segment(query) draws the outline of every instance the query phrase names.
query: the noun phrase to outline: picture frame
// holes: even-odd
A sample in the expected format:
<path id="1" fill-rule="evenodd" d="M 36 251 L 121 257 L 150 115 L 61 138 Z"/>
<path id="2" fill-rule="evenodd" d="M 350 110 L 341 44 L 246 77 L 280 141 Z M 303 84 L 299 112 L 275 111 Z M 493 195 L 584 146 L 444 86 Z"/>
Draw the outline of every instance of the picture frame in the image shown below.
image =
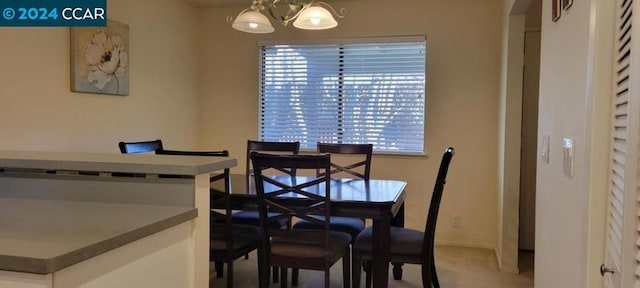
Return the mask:
<path id="1" fill-rule="evenodd" d="M 71 66 L 70 80 L 71 92 L 91 93 L 124 96 L 129 95 L 129 26 L 113 20 L 107 20 L 107 27 L 70 27 L 70 58 Z"/>
<path id="2" fill-rule="evenodd" d="M 562 7 L 561 8 L 562 2 L 560 1 L 566 1 L 564 0 L 551 0 L 552 2 L 552 20 L 553 22 L 557 22 L 560 18 L 561 17 L 561 13 Z"/>
<path id="3" fill-rule="evenodd" d="M 563 10 L 568 10 L 573 4 L 573 0 L 562 0 L 562 4 Z"/>

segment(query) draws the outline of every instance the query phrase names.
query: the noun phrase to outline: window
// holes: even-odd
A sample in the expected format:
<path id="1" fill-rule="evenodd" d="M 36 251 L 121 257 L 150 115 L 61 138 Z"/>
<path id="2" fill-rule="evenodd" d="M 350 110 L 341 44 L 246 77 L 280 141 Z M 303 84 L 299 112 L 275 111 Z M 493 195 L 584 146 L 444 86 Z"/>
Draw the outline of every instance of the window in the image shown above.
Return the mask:
<path id="1" fill-rule="evenodd" d="M 259 137 L 263 141 L 301 141 L 301 148 L 314 149 L 317 142 L 345 143 L 371 143 L 377 152 L 424 153 L 425 85 L 425 68 L 426 46 L 424 37 L 406 37 L 399 42 L 386 40 L 382 43 L 350 43 L 290 45 L 261 45 Z"/>

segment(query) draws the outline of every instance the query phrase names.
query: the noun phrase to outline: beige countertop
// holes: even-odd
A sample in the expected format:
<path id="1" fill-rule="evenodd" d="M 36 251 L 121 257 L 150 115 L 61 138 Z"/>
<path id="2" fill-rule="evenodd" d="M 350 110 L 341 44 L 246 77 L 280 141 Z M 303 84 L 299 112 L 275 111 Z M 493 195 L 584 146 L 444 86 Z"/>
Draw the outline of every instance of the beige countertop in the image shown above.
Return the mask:
<path id="1" fill-rule="evenodd" d="M 48 274 L 147 236 L 193 219 L 197 216 L 197 208 L 189 207 L 157 206 L 107 203 L 0 198 L 0 270 L 4 270 L 42 274 Z M 5 157 L 0 152 L 0 158 Z"/>
<path id="2" fill-rule="evenodd" d="M 87 153 L 52 152 L 32 151 L 8 151 L 0 150 L 0 169 L 31 169 L 54 170 L 89 171 L 98 172 L 117 172 L 151 174 L 196 175 L 215 171 L 236 166 L 238 161 L 234 158 L 224 157 L 183 156 L 144 154 Z"/>

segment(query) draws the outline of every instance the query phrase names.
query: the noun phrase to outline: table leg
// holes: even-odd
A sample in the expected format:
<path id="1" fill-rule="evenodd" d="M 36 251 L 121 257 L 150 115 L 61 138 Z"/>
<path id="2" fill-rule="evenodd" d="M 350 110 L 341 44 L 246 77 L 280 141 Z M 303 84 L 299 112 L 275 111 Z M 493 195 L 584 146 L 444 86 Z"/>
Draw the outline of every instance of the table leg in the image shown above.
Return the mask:
<path id="1" fill-rule="evenodd" d="M 405 207 L 404 203 L 403 203 L 400 208 L 396 215 L 391 221 L 391 226 L 398 227 L 404 227 L 404 207 Z M 403 263 L 394 263 L 396 262 L 392 263 L 393 269 L 393 276 L 395 280 L 401 280 L 402 278 L 403 271 L 402 269 Z"/>
<path id="2" fill-rule="evenodd" d="M 387 218 L 373 219 L 373 258 L 372 264 L 373 288 L 386 288 L 388 285 L 388 278 L 390 254 L 389 248 L 390 246 L 390 227 L 391 219 Z"/>
<path id="3" fill-rule="evenodd" d="M 405 209 L 405 204 L 403 203 L 397 213 L 392 219 L 391 222 L 391 226 L 398 227 L 404 227 Z"/>

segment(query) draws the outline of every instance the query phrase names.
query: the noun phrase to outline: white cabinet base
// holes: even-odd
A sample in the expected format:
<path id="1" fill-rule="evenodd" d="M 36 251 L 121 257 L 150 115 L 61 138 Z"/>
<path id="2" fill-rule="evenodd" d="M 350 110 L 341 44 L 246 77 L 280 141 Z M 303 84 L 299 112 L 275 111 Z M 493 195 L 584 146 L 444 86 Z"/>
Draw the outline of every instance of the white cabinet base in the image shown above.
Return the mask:
<path id="1" fill-rule="evenodd" d="M 0 270 L 0 287 L 15 288 L 52 288 L 52 274 L 44 275 L 25 273 L 6 271 Z"/>
<path id="2" fill-rule="evenodd" d="M 74 265 L 68 267 L 51 274 L 45 275 L 0 271 L 0 287 L 5 288 L 90 288 L 137 287 L 171 288 L 180 287 L 194 287 L 193 255 L 192 222 L 186 222 L 141 239 Z"/>

